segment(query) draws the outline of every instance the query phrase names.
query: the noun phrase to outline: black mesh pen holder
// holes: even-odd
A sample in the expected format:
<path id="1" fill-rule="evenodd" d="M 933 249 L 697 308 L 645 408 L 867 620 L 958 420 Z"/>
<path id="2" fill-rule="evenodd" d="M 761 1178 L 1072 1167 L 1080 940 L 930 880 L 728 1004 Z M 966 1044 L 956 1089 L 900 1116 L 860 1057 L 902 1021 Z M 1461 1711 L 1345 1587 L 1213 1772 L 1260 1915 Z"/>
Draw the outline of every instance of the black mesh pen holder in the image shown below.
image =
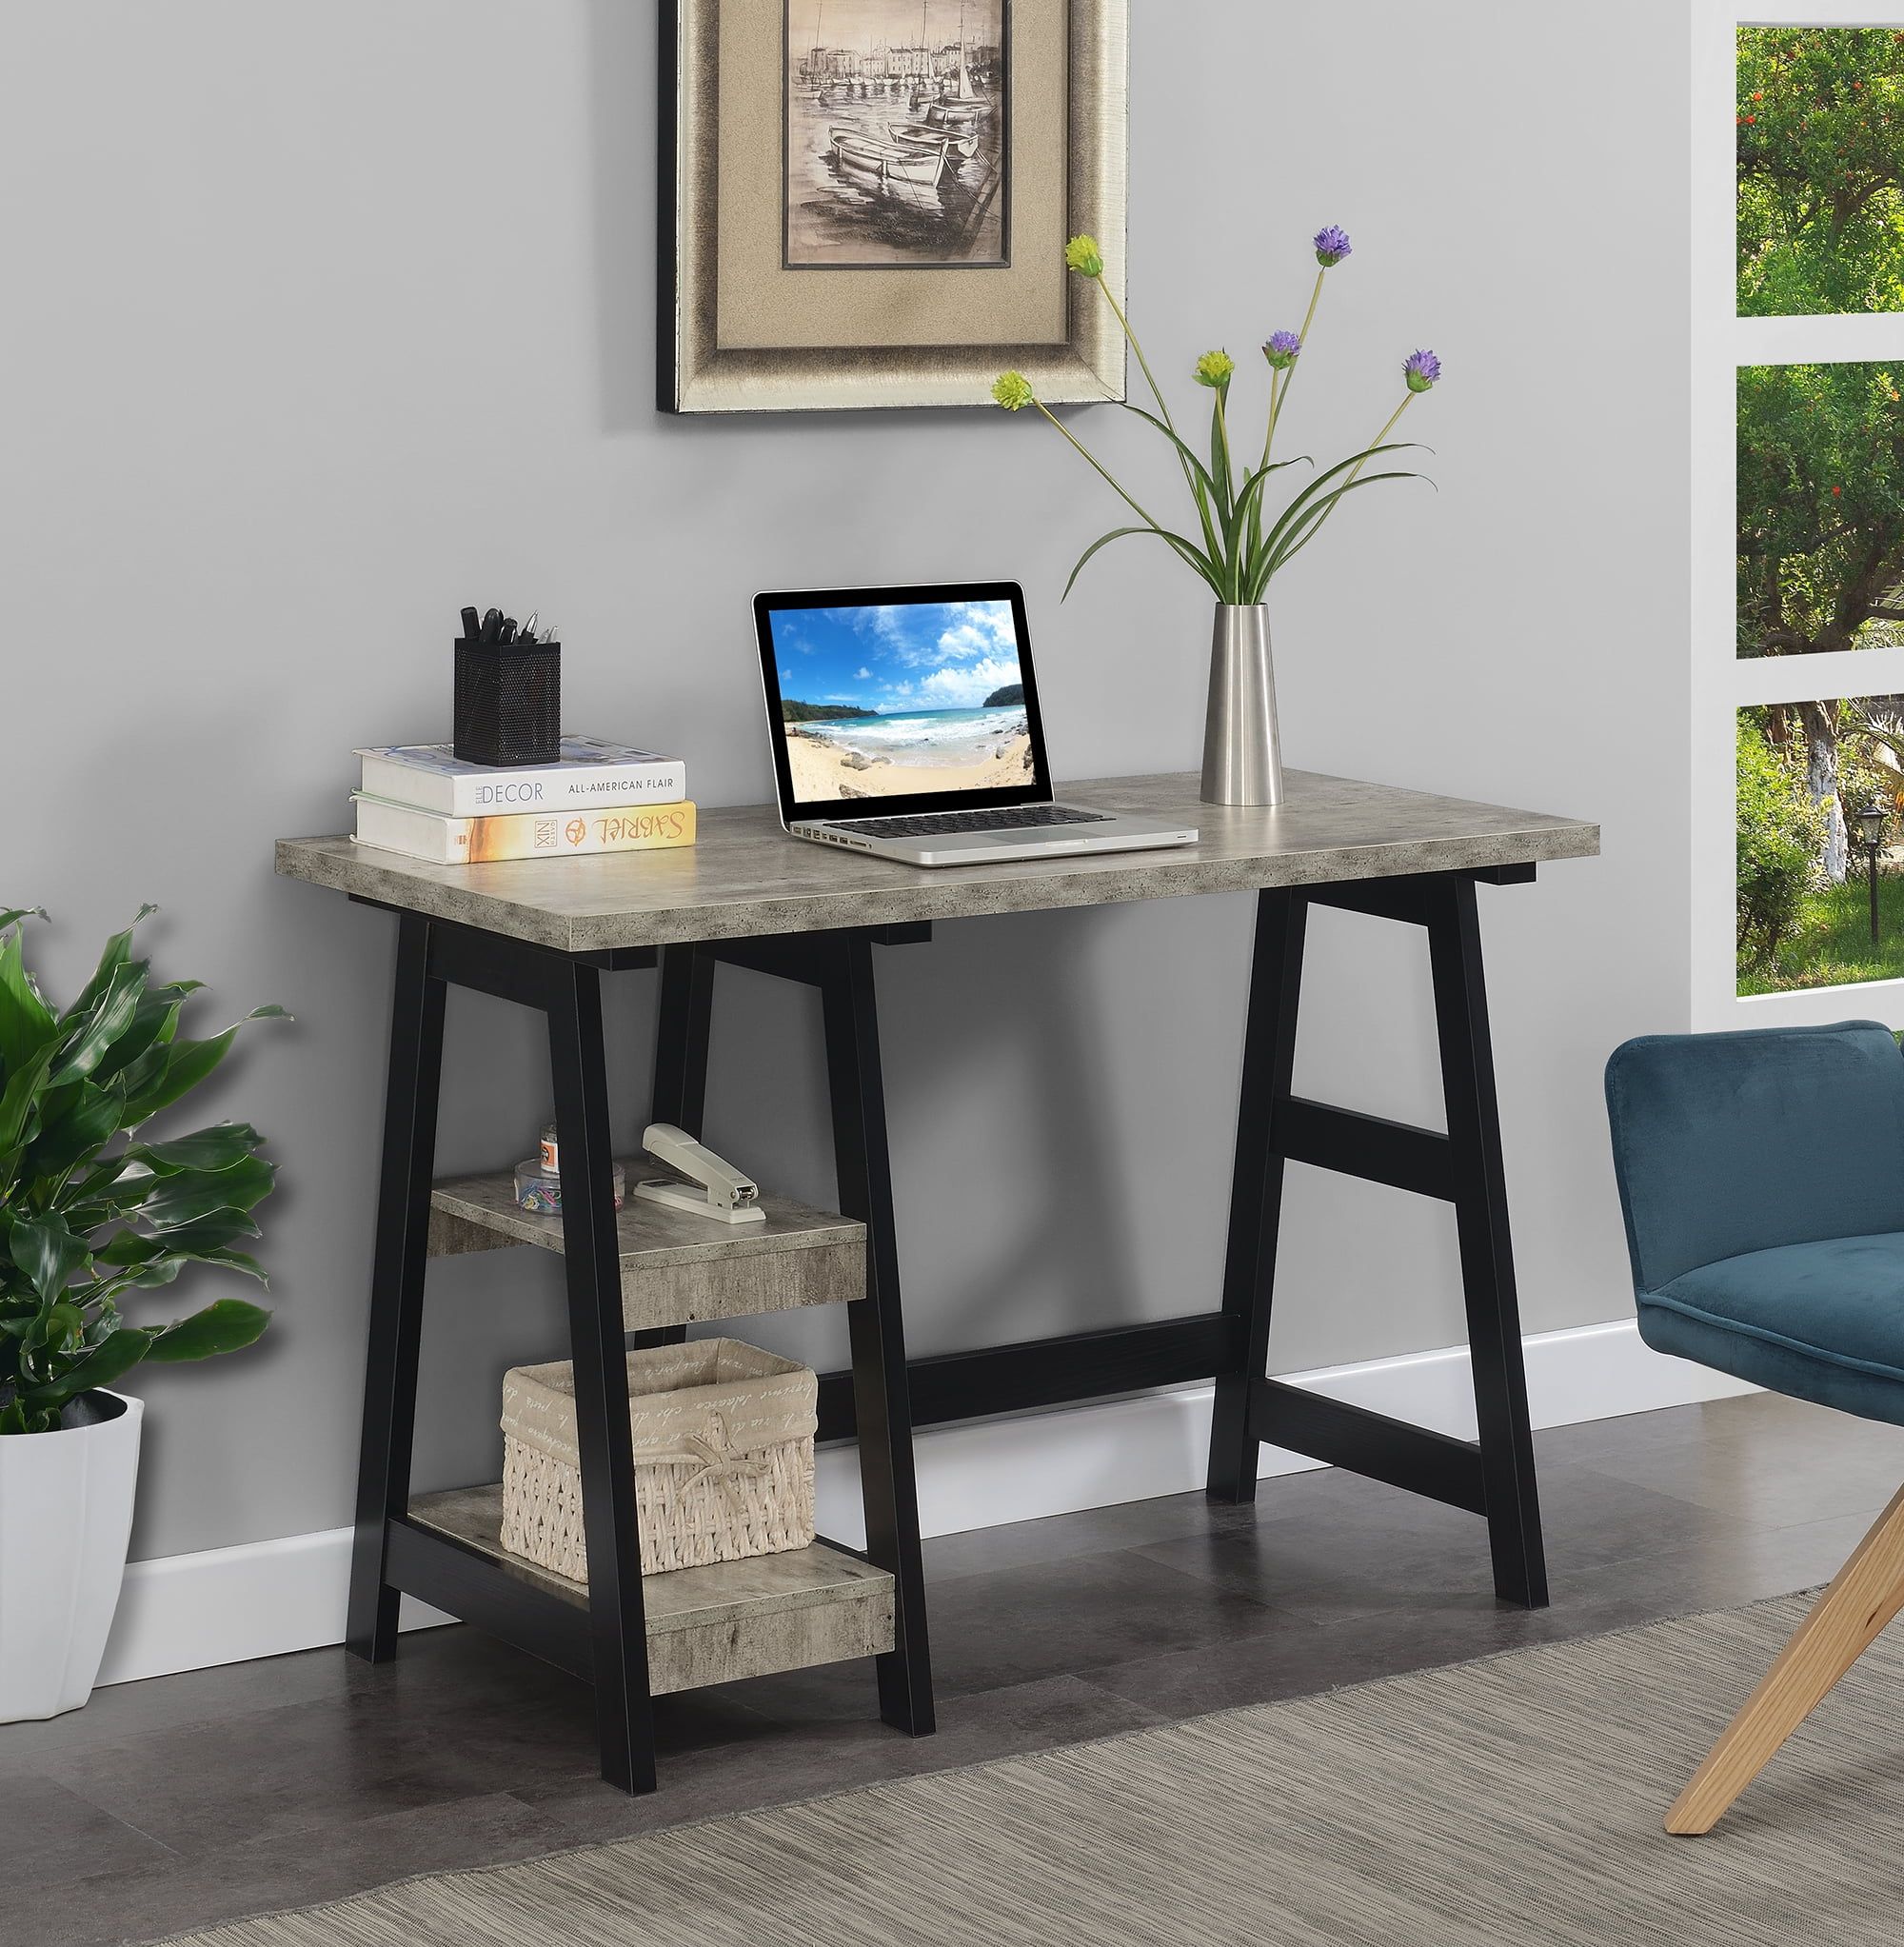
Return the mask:
<path id="1" fill-rule="evenodd" d="M 486 765 L 555 764 L 560 757 L 561 645 L 557 643 L 486 645 L 456 640 L 453 742 L 456 758 Z"/>

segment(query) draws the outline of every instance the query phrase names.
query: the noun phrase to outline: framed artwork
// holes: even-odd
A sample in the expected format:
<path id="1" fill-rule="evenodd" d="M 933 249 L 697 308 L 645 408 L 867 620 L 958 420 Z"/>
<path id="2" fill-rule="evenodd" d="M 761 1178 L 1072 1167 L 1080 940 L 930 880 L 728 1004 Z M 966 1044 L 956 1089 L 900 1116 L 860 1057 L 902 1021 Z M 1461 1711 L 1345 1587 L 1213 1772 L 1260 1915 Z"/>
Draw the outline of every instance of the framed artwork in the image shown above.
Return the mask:
<path id="1" fill-rule="evenodd" d="M 1125 348 L 1114 317 L 1066 272 L 1061 252 L 1070 234 L 1097 235 L 1121 304 L 1124 257 L 1128 0 L 666 0 L 662 24 L 658 406 L 676 413 L 988 405 L 996 373 L 1015 367 L 1052 403 L 1122 399 Z"/>

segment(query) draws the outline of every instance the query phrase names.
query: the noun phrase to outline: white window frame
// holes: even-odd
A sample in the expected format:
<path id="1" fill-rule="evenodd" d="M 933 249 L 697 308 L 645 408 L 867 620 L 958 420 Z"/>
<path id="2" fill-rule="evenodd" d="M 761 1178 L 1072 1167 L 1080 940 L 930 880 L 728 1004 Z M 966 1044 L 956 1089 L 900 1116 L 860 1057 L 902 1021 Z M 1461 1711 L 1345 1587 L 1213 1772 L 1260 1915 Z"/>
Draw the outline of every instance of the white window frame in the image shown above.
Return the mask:
<path id="1" fill-rule="evenodd" d="M 1887 980 L 1741 999 L 1735 992 L 1735 711 L 1744 705 L 1904 693 L 1904 646 L 1740 662 L 1735 653 L 1736 371 L 1746 366 L 1904 360 L 1904 312 L 1747 319 L 1735 314 L 1735 35 L 1741 26 L 1904 28 L 1904 0 L 1871 7 L 1798 0 L 1746 9 L 1730 0 L 1695 0 L 1693 54 L 1691 427 L 1692 707 L 1690 764 L 1692 839 L 1691 1025 L 1700 1030 L 1872 1018 L 1904 1028 L 1904 980 Z"/>

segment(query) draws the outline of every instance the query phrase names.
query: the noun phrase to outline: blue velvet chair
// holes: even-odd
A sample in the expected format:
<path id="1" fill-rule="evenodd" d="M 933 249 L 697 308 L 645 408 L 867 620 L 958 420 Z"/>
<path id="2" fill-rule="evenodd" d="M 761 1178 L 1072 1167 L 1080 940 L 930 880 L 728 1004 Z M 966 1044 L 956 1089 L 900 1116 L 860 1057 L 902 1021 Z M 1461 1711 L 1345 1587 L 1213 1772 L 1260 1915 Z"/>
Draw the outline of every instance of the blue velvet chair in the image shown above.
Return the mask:
<path id="1" fill-rule="evenodd" d="M 1606 1067 L 1607 1109 L 1643 1338 L 1648 1344 L 1783 1393 L 1876 1420 L 1904 1423 L 1904 1055 L 1882 1024 L 1855 1021 L 1835 1025 L 1641 1038 L 1617 1048 Z M 1800 1626 L 1666 1817 L 1669 1832 L 1706 1833 L 1817 1702 L 1904 1605 L 1904 1489 L 1899 1492 Z"/>

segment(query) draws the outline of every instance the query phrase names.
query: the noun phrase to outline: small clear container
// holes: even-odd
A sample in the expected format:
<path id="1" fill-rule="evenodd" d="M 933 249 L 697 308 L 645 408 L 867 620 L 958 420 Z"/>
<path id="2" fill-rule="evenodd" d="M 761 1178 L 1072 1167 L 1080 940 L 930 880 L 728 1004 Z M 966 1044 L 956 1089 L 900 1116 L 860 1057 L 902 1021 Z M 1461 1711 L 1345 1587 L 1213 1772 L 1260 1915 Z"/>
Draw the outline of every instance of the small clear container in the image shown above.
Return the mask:
<path id="1" fill-rule="evenodd" d="M 514 1170 L 514 1195 L 519 1207 L 533 1214 L 560 1215 L 562 1208 L 561 1180 L 557 1172 L 543 1168 L 540 1157 L 522 1161 Z M 612 1165 L 613 1205 L 618 1212 L 623 1206 L 625 1195 L 625 1170 L 618 1161 Z"/>

